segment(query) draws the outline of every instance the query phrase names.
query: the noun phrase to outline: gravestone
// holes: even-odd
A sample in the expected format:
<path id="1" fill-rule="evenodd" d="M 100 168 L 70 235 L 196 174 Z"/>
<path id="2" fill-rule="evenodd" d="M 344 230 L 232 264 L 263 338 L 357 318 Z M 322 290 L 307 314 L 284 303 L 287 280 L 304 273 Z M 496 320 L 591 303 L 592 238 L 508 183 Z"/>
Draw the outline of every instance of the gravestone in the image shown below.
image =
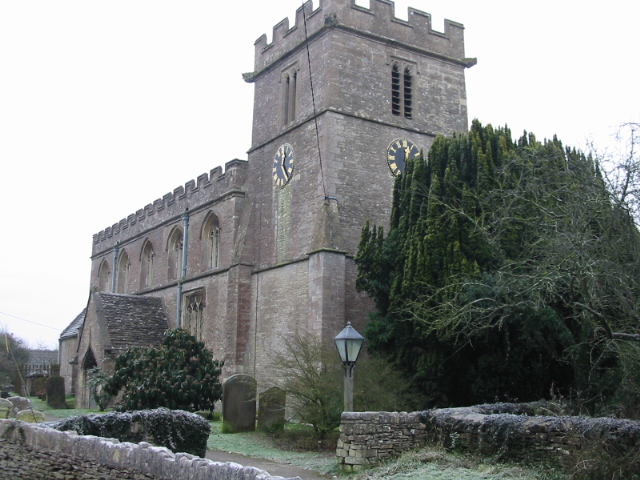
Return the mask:
<path id="1" fill-rule="evenodd" d="M 5 419 L 13 417 L 15 417 L 15 412 L 13 403 L 6 399 L 0 399 L 0 419 Z"/>
<path id="2" fill-rule="evenodd" d="M 286 394 L 283 390 L 277 387 L 273 387 L 260 394 L 259 398 L 258 417 L 258 429 L 267 432 L 279 431 L 284 428 L 285 420 Z"/>
<path id="3" fill-rule="evenodd" d="M 255 431 L 256 403 L 256 383 L 255 379 L 247 375 L 235 375 L 226 380 L 223 386 L 222 415 L 223 419 L 223 432 L 228 433 L 251 431 Z"/>
<path id="4" fill-rule="evenodd" d="M 28 423 L 41 423 L 46 421 L 45 414 L 37 410 L 30 409 L 28 410 L 23 410 L 18 412 L 16 416 L 17 420 L 19 420 Z"/>
<path id="5" fill-rule="evenodd" d="M 32 405 L 30 399 L 23 397 L 17 396 L 13 396 L 15 397 L 9 397 L 8 399 L 14 406 L 14 408 L 18 411 L 26 410 L 32 408 Z"/>

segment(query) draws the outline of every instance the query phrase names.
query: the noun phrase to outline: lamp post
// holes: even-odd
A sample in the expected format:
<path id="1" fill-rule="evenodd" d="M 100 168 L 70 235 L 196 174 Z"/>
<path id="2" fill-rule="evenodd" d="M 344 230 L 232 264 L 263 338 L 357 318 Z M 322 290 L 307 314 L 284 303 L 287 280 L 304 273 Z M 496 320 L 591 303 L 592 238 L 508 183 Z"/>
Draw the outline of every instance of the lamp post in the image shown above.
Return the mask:
<path id="1" fill-rule="evenodd" d="M 353 411 L 353 378 L 352 373 L 362 346 L 364 342 L 364 338 L 352 327 L 350 322 L 347 322 L 347 326 L 333 339 L 342 362 L 345 373 L 344 382 L 344 411 Z"/>

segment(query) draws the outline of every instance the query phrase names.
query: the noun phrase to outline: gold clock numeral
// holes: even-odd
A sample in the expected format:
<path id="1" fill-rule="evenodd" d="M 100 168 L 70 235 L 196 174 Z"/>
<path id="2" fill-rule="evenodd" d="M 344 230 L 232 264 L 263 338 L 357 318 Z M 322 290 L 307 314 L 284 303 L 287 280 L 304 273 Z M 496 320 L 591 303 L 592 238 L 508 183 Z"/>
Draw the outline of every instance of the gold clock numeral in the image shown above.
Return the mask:
<path id="1" fill-rule="evenodd" d="M 283 144 L 278 148 L 274 157 L 273 166 L 272 170 L 274 182 L 278 187 L 283 187 L 288 184 L 292 177 L 294 166 L 295 153 L 292 146 L 288 144 Z"/>
<path id="2" fill-rule="evenodd" d="M 394 176 L 396 176 L 404 170 L 406 158 L 418 158 L 420 150 L 411 140 L 398 138 L 393 140 L 389 145 L 387 151 L 387 160 L 389 168 Z"/>

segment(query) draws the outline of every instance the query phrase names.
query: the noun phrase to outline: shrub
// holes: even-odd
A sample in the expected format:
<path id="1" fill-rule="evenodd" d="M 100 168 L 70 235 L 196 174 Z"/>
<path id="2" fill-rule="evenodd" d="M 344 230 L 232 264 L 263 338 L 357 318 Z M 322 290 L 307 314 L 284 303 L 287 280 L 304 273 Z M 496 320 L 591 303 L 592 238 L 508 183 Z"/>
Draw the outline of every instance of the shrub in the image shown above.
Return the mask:
<path id="1" fill-rule="evenodd" d="M 106 393 L 115 396 L 122 391 L 122 400 L 118 410 L 136 410 L 163 407 L 190 411 L 213 410 L 215 402 L 221 399 L 222 389 L 219 379 L 223 362 L 214 360 L 211 353 L 204 345 L 183 329 L 175 329 L 166 331 L 161 348 L 134 348 L 118 356 L 115 365 L 115 373 L 106 383 L 103 388 Z"/>
<path id="2" fill-rule="evenodd" d="M 344 371 L 334 345 L 323 345 L 318 339 L 295 336 L 285 342 L 283 352 L 276 354 L 273 363 L 274 372 L 279 379 L 278 386 L 287 393 L 288 409 L 294 413 L 294 419 L 304 423 L 312 425 L 318 439 L 322 440 L 332 431 L 339 426 L 344 405 L 343 387 L 344 383 Z M 362 354 L 354 370 L 354 411 L 367 411 L 410 410 L 422 404 L 409 387 L 411 382 L 381 357 L 376 357 Z"/>
<path id="3" fill-rule="evenodd" d="M 613 441 L 594 441 L 586 445 L 584 449 L 574 456 L 576 465 L 572 473 L 572 480 L 640 480 L 640 450 L 638 445 L 626 445 Z"/>
<path id="4" fill-rule="evenodd" d="M 288 406 L 298 421 L 312 425 L 317 438 L 322 440 L 333 430 L 339 426 L 343 405 L 342 387 L 343 383 L 343 373 L 335 347 L 323 345 L 316 339 L 303 338 L 302 336 L 295 336 L 284 342 L 285 348 L 283 352 L 276 355 L 274 359 L 273 366 L 275 375 L 281 379 L 278 386 L 284 390 L 288 397 Z"/>
<path id="5" fill-rule="evenodd" d="M 365 352 L 360 355 L 354 371 L 354 410 L 359 411 L 414 411 L 424 407 L 428 400 L 424 395 L 419 393 L 412 388 L 410 379 L 401 371 L 381 356 L 369 354 Z"/>
<path id="6" fill-rule="evenodd" d="M 91 435 L 110 438 L 117 438 L 118 440 L 136 443 L 144 441 L 169 448 L 172 452 L 185 452 L 203 457 L 206 453 L 206 445 L 210 430 L 210 424 L 198 415 L 179 410 L 173 411 L 163 408 L 152 410 L 146 410 L 122 413 L 95 414 L 91 415 L 72 417 L 50 424 L 51 428 L 63 431 L 73 430 L 82 435 Z"/>
<path id="7" fill-rule="evenodd" d="M 110 377 L 97 366 L 88 371 L 88 385 L 91 396 L 99 407 L 100 411 L 104 411 L 109 404 L 113 396 L 106 390 L 105 386 Z"/>

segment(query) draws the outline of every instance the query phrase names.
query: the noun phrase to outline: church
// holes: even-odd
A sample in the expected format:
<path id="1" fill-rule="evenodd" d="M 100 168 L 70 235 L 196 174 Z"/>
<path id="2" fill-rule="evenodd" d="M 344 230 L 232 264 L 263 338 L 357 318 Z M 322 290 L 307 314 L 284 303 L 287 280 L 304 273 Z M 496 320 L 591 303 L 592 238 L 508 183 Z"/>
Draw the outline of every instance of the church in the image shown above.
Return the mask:
<path id="1" fill-rule="evenodd" d="M 60 335 L 61 372 L 79 407 L 89 406 L 86 374 L 92 367 L 111 368 L 117 355 L 132 346 L 158 345 L 166 328 L 184 327 L 204 343 L 224 365 L 223 378 L 239 373 L 253 376 L 258 382 L 269 377 L 270 360 L 286 339 L 298 334 L 330 342 L 349 321 L 362 332 L 374 304 L 355 289 L 356 267 L 354 260 L 361 230 L 367 220 L 379 225 L 388 225 L 394 179 L 403 172 L 405 158 L 427 151 L 436 135 L 468 130 L 464 71 L 476 62 L 464 56 L 463 25 L 445 19 L 444 33 L 432 29 L 430 15 L 410 7 L 407 21 L 395 17 L 393 1 L 371 0 L 369 8 L 357 5 L 354 0 L 320 0 L 318 5 L 307 2 L 297 10 L 293 26 L 287 18 L 274 26 L 270 44 L 265 34 L 255 42 L 255 68 L 243 80 L 254 84 L 252 139 L 246 160 L 233 159 L 164 195 L 93 236 L 90 293 L 86 308 Z"/>

